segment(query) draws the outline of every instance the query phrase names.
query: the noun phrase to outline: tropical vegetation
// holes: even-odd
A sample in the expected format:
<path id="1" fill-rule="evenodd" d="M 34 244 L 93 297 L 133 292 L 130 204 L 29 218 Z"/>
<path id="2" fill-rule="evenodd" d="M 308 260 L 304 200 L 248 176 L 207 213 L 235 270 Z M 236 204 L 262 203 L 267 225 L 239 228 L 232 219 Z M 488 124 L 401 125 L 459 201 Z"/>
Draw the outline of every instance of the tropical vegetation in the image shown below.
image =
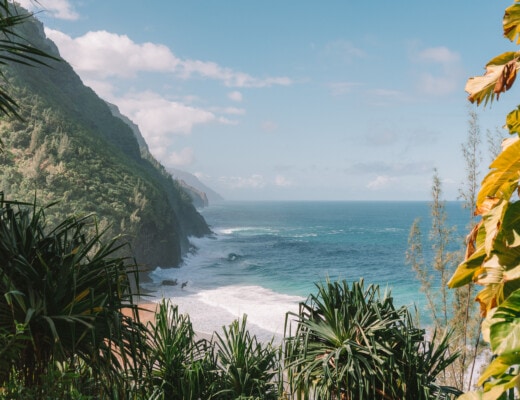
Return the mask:
<path id="1" fill-rule="evenodd" d="M 469 392 L 460 398 L 467 399 L 500 399 L 515 395 L 511 391 L 520 386 L 520 344 L 518 337 L 520 322 L 520 252 L 519 229 L 520 203 L 518 199 L 518 187 L 520 172 L 520 107 L 509 113 L 506 118 L 506 126 L 511 137 L 503 141 L 502 150 L 490 165 L 490 170 L 483 180 L 478 193 L 475 208 L 475 214 L 481 216 L 481 220 L 469 233 L 465 259 L 458 267 L 448 283 L 450 287 L 459 287 L 473 283 L 484 286 L 476 296 L 480 306 L 481 313 L 485 318 L 482 327 L 483 338 L 489 343 L 494 357 L 480 377 L 479 384 L 482 389 L 476 392 Z M 513 86 L 520 63 L 519 52 L 511 51 L 496 56 L 487 63 L 485 76 L 469 78 L 466 87 L 470 101 L 478 105 L 491 103 Z M 505 12 L 503 19 L 503 33 L 510 41 L 520 44 L 520 2 L 516 1 Z"/>
<path id="2" fill-rule="evenodd" d="M 18 399 L 301 399 L 447 399 L 459 395 L 459 390 L 446 386 L 445 374 L 458 358 L 451 330 L 440 332 L 446 324 L 448 295 L 443 289 L 440 304 L 432 299 L 432 308 L 442 316 L 431 335 L 417 327 L 408 309 L 395 307 L 390 293 L 380 294 L 379 287 L 358 282 L 318 282 L 316 293 L 300 304 L 299 312 L 287 315 L 286 331 L 281 344 L 259 342 L 247 329 L 247 315 L 214 333 L 210 340 L 196 337 L 189 316 L 180 314 L 176 306 L 165 300 L 157 306 L 153 323 L 142 324 L 135 298 L 139 294 L 139 265 L 133 255 L 150 263 L 177 264 L 188 247 L 188 235 L 202 236 L 210 231 L 188 196 L 156 160 L 142 148 L 126 123 L 113 116 L 108 106 L 83 84 L 69 65 L 60 60 L 55 46 L 44 38 L 42 25 L 8 0 L 0 0 L 0 74 L 6 84 L 0 90 L 0 133 L 2 142 L 0 184 L 0 397 Z M 507 116 L 506 125 L 511 135 L 495 158 L 472 206 L 481 220 L 471 228 L 464 260 L 447 283 L 448 259 L 434 260 L 443 287 L 460 288 L 473 283 L 485 286 L 476 296 L 483 316 L 482 333 L 495 356 L 479 379 L 480 391 L 465 393 L 460 399 L 510 399 L 520 384 L 520 249 L 518 184 L 520 173 L 520 107 Z M 507 52 L 492 59 L 486 66 L 486 75 L 468 80 L 469 101 L 486 105 L 513 86 L 520 63 L 520 52 Z M 520 45 L 520 0 L 516 0 L 504 15 L 504 35 Z M 435 208 L 440 249 L 446 245 L 441 202 Z M 466 303 L 473 288 L 457 292 Z"/>
<path id="3" fill-rule="evenodd" d="M 284 364 L 288 378 L 289 392 L 297 399 L 421 399 L 446 398 L 452 392 L 452 388 L 441 388 L 436 382 L 437 377 L 457 358 L 458 354 L 448 354 L 450 334 L 446 333 L 440 341 L 436 340 L 437 331 L 433 335 L 433 341 L 425 341 L 425 331 L 414 326 L 413 318 L 406 307 L 396 308 L 390 293 L 380 294 L 379 286 L 369 285 L 366 289 L 363 280 L 349 284 L 345 281 L 317 284 L 318 292 L 310 295 L 306 302 L 300 304 L 299 314 L 295 315 L 297 324 L 295 333 L 291 335 L 293 327 L 289 324 L 285 337 Z"/>
<path id="4" fill-rule="evenodd" d="M 458 355 L 447 355 L 449 333 L 435 344 L 425 339 L 425 332 L 415 327 L 407 308 L 395 308 L 389 293 L 381 297 L 377 286 L 343 282 L 317 284 L 318 293 L 302 303 L 298 314 L 288 314 L 288 329 L 281 344 L 259 342 L 247 329 L 247 316 L 233 322 L 209 339 L 197 338 L 188 315 L 180 314 L 176 306 L 165 300 L 157 306 L 153 323 L 142 324 L 138 305 L 134 301 L 137 291 L 130 278 L 139 279 L 134 259 L 117 256 L 120 241 L 116 238 L 104 241 L 105 232 L 99 231 L 94 216 L 71 217 L 54 226 L 46 220 L 46 208 L 39 208 L 35 204 L 12 202 L 0 196 L 0 284 L 3 295 L 0 299 L 0 397 L 20 399 L 43 399 L 51 397 L 68 399 L 150 399 L 322 399 L 425 399 L 446 398 L 452 391 L 437 384 L 437 377 Z"/>

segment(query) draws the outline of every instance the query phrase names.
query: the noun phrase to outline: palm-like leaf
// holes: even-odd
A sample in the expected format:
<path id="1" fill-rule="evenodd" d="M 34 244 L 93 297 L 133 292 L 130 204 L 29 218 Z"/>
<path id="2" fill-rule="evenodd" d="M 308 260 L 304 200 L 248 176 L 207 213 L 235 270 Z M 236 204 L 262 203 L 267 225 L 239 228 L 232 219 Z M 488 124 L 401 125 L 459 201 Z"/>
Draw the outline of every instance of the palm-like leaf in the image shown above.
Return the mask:
<path id="1" fill-rule="evenodd" d="M 16 7 L 9 0 L 0 0 L 0 66 L 15 63 L 26 65 L 47 65 L 46 61 L 50 60 L 59 61 L 58 58 L 42 50 L 35 47 L 25 40 L 18 32 L 18 28 L 28 19 L 33 15 Z M 6 89 L 0 87 L 0 113 L 20 117 L 17 111 L 18 105 L 16 102 L 8 93 Z M 4 77 L 0 69 L 0 77 Z"/>
<path id="2" fill-rule="evenodd" d="M 353 283 L 351 287 L 344 281 L 334 283 L 318 284 L 318 294 L 309 296 L 306 302 L 301 304 L 298 315 L 288 314 L 288 319 L 296 317 L 297 328 L 293 336 L 286 331 L 284 355 L 290 393 L 300 399 L 340 399 L 344 398 L 371 399 L 399 398 L 406 399 L 427 399 L 436 376 L 455 359 L 456 355 L 446 357 L 447 341 L 442 342 L 437 348 L 423 341 L 424 332 L 413 327 L 412 320 L 406 308 L 395 309 L 389 293 L 381 297 L 377 286 L 370 286 L 365 289 L 363 281 Z"/>
<path id="3" fill-rule="evenodd" d="M 212 381 L 214 366 L 210 343 L 203 339 L 197 340 L 189 316 L 180 314 L 177 307 L 168 300 L 163 300 L 158 306 L 154 322 L 148 324 L 149 333 L 150 353 L 149 363 L 151 372 L 153 386 L 159 389 L 164 399 L 183 399 L 188 400 L 208 397 L 208 391 Z"/>
<path id="4" fill-rule="evenodd" d="M 248 316 L 244 315 L 242 319 L 233 321 L 228 328 L 223 327 L 223 336 L 215 332 L 215 341 L 217 361 L 219 366 L 221 390 L 216 393 L 216 399 L 236 399 L 240 398 L 249 399 L 277 399 L 277 386 L 275 381 L 278 365 L 278 351 L 272 346 L 272 341 L 265 344 L 258 342 L 256 336 L 252 336 L 246 328 Z"/>
<path id="5" fill-rule="evenodd" d="M 25 341 L 19 357 L 11 360 L 11 365 L 24 372 L 26 385 L 38 385 L 38 375 L 43 374 L 52 361 L 65 361 L 77 358 L 84 360 L 92 369 L 95 376 L 101 377 L 106 391 L 124 387 L 121 371 L 126 368 L 130 371 L 140 358 L 144 345 L 144 327 L 138 322 L 137 306 L 132 303 L 132 292 L 128 275 L 137 273 L 135 267 L 115 255 L 122 245 L 115 240 L 103 243 L 99 232 L 90 237 L 85 233 L 87 225 L 93 221 L 92 217 L 69 218 L 53 229 L 46 229 L 44 210 L 10 203 L 0 199 L 0 287 L 4 296 L 0 300 L 0 309 L 9 310 L 9 314 L 1 313 L 0 328 L 13 333 L 21 323 L 30 339 Z M 123 314 L 124 309 L 130 309 L 130 317 Z"/>

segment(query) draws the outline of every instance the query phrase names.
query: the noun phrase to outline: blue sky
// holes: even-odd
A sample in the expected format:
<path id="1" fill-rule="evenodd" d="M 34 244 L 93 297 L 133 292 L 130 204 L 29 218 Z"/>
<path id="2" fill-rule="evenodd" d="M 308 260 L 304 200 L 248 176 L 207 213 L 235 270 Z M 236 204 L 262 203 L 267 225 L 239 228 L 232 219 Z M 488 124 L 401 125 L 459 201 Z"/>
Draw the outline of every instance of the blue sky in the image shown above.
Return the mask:
<path id="1" fill-rule="evenodd" d="M 517 48 L 502 37 L 502 15 L 511 1 L 467 0 L 427 2 L 421 1 L 310 1 L 238 0 L 204 1 L 40 0 L 38 18 L 45 24 L 47 33 L 83 80 L 103 98 L 118 105 L 122 113 L 138 124 L 152 152 L 165 165 L 188 171 L 229 200 L 429 200 L 433 169 L 437 167 L 447 200 L 455 199 L 465 175 L 461 146 L 467 136 L 469 103 L 463 90 L 468 77 L 483 74 L 485 62 L 501 52 Z M 483 175 L 489 163 L 485 132 L 502 127 L 506 113 L 517 106 L 515 88 L 490 107 L 477 110 L 483 137 Z M 36 11 L 35 4 L 25 0 L 20 3 Z"/>

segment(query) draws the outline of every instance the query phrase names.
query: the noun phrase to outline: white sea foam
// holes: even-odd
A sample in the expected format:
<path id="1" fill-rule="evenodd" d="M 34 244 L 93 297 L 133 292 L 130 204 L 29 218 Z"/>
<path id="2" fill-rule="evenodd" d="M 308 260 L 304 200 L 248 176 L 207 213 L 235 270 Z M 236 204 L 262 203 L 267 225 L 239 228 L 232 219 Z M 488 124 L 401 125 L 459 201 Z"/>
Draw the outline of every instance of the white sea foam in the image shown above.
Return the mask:
<path id="1" fill-rule="evenodd" d="M 259 340 L 267 341 L 274 337 L 277 342 L 283 337 L 286 312 L 297 312 L 299 303 L 304 298 L 277 293 L 259 286 L 227 286 L 196 292 L 187 288 L 181 289 L 177 286 L 168 287 L 163 286 L 162 295 L 158 291 L 156 301 L 163 297 L 171 298 L 172 302 L 177 305 L 180 312 L 188 314 L 195 330 L 203 333 L 210 334 L 222 331 L 222 326 L 226 326 L 236 319 L 242 318 L 247 313 L 248 328 L 251 333 L 256 335 Z"/>
<path id="2" fill-rule="evenodd" d="M 298 308 L 298 303 L 304 299 L 300 297 L 276 293 L 270 290 L 257 286 L 227 286 L 210 290 L 202 291 L 197 294 L 198 299 L 204 303 L 214 307 L 218 307 L 225 310 L 236 318 L 240 317 L 246 313 L 248 317 L 248 322 L 277 335 L 283 335 L 285 319 L 285 314 L 289 311 L 296 312 Z"/>
<path id="3" fill-rule="evenodd" d="M 249 227 L 245 226 L 247 227 L 239 227 L 223 228 L 219 228 L 214 231 L 218 234 L 225 235 L 232 235 L 236 233 L 245 232 L 251 232 L 256 234 L 260 233 L 264 233 L 269 234 L 278 232 L 278 230 L 268 227 Z"/>

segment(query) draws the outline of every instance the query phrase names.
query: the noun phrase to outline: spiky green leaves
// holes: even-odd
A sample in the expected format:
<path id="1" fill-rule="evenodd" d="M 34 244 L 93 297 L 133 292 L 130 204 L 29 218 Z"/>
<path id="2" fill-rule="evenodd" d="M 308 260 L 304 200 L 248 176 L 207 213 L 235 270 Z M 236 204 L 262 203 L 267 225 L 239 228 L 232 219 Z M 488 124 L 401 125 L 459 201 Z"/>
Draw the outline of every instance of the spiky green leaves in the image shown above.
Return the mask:
<path id="1" fill-rule="evenodd" d="M 389 293 L 381 296 L 377 286 L 364 287 L 363 281 L 354 282 L 350 287 L 346 281 L 317 285 L 318 293 L 309 297 L 306 302 L 301 304 L 299 313 L 295 315 L 297 326 L 293 335 L 286 331 L 284 359 L 291 393 L 301 399 L 338 399 L 342 398 L 371 399 L 397 398 L 402 399 L 429 399 L 433 394 L 435 377 L 455 359 L 456 355 L 447 356 L 447 338 L 440 341 L 438 347 L 424 341 L 424 332 L 414 327 L 406 308 L 395 308 Z"/>

